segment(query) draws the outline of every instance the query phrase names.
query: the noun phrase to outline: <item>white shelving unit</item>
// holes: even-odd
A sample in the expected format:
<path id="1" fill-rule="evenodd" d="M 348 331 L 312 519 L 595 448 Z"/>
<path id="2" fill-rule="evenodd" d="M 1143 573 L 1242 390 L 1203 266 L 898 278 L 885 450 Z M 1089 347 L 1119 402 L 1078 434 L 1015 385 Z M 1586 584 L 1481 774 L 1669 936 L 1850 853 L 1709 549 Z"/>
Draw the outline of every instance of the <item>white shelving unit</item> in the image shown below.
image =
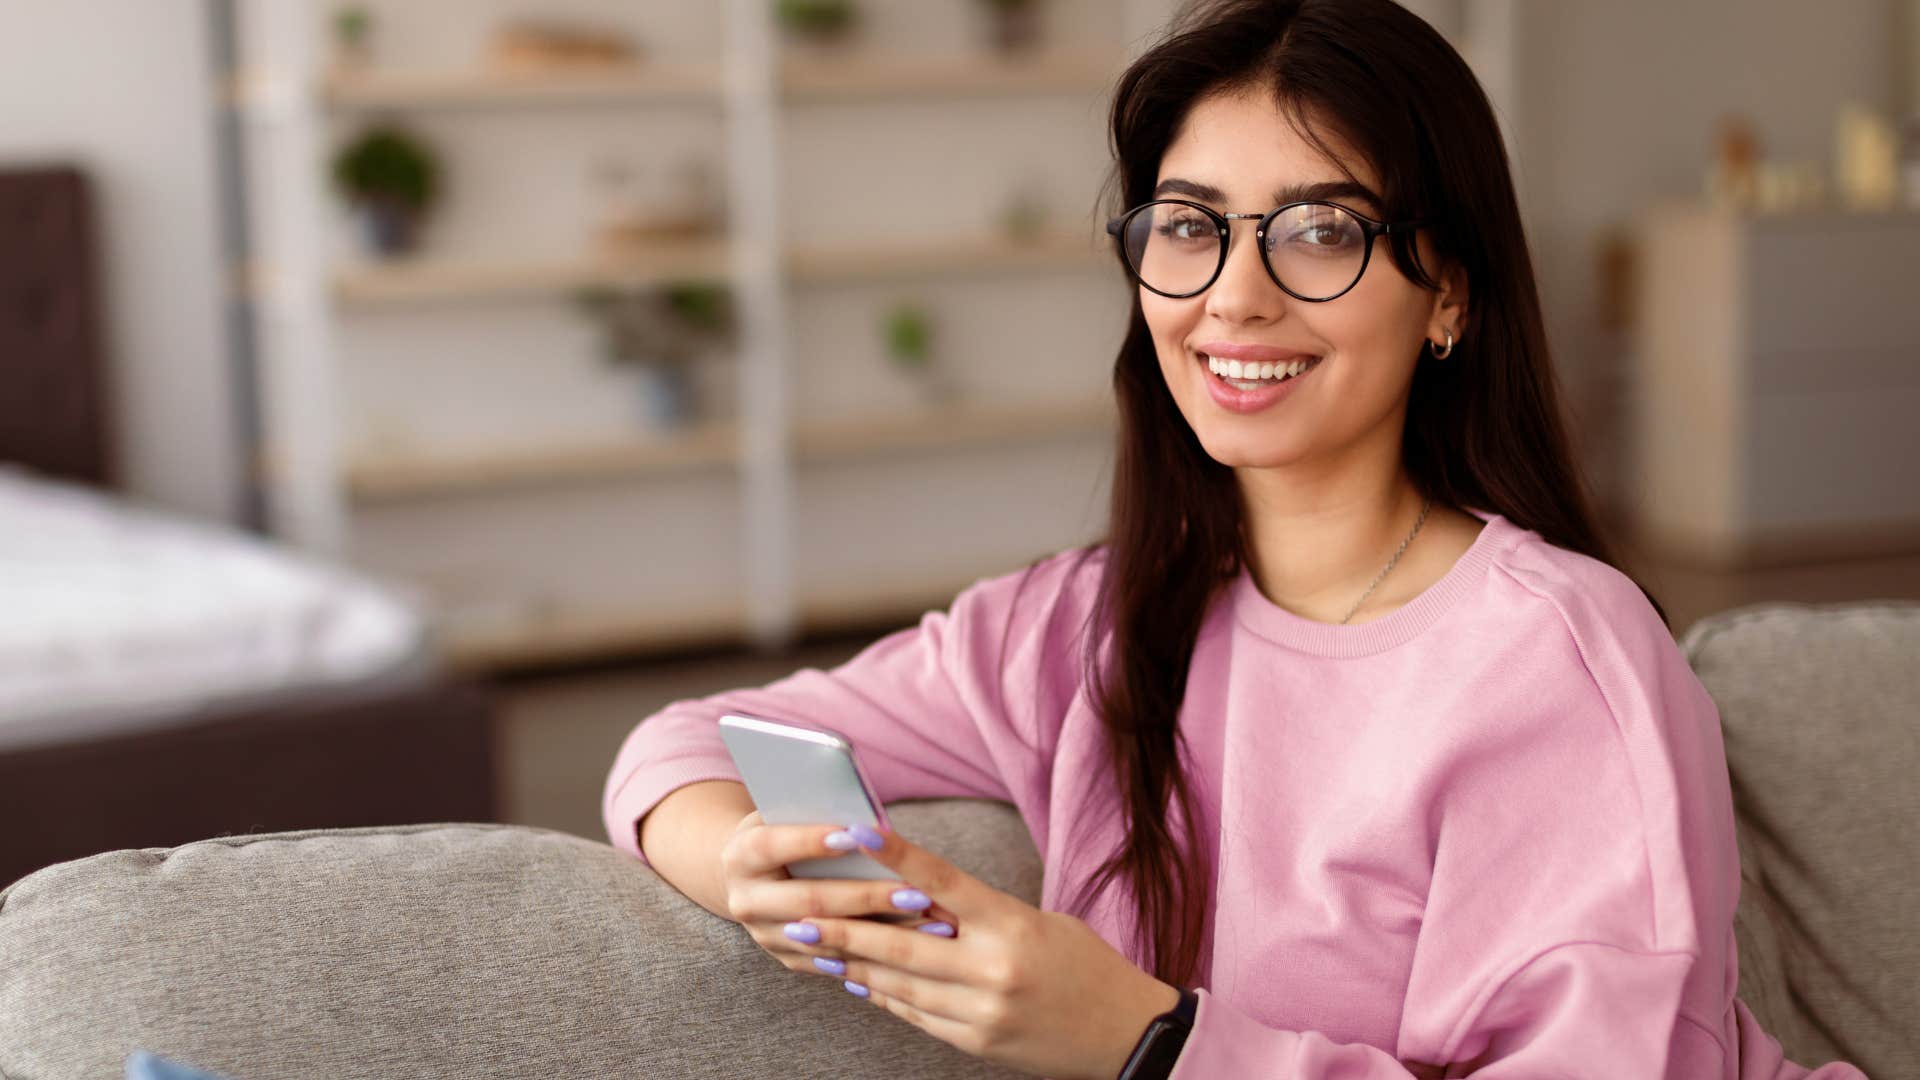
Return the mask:
<path id="1" fill-rule="evenodd" d="M 765 0 L 699 5 L 583 0 L 537 10 L 619 26 L 645 43 L 642 63 L 618 70 L 505 75 L 478 65 L 488 29 L 527 10 L 503 0 L 370 3 L 381 52 L 368 70 L 334 69 L 323 0 L 238 0 L 242 63 L 225 92 L 243 119 L 255 250 L 235 279 L 256 304 L 266 447 L 261 457 L 276 532 L 294 543 L 421 587 L 435 602 L 449 653 L 477 666 L 517 665 L 739 638 L 777 647 L 800 629 L 902 618 L 946 602 L 970 581 L 1092 537 L 1102 516 L 1112 420 L 1105 380 L 1128 300 L 1091 205 L 1104 169 L 1104 96 L 1133 43 L 1157 26 L 1169 4 L 1058 0 L 1042 52 L 1005 58 L 974 45 L 972 0 L 866 4 L 860 40 L 827 52 L 783 43 Z M 633 386 L 595 356 L 591 325 L 568 304 L 576 289 L 672 280 L 725 280 L 740 310 L 742 337 L 732 363 L 706 371 L 710 415 L 674 431 L 644 430 Z M 419 132 L 439 151 L 451 191 L 419 255 L 384 264 L 357 255 L 345 211 L 325 185 L 332 149 L 362 124 L 390 117 Z M 610 258 L 588 244 L 585 169 L 609 145 L 652 162 L 702 157 L 722 167 L 727 232 Z M 931 405 L 883 361 L 880 314 L 905 299 L 934 313 L 938 356 L 960 389 L 951 404 Z M 1039 235 L 1014 241 L 994 221 L 1016 182 L 1048 199 L 1054 223 Z"/>
<path id="2" fill-rule="evenodd" d="M 1006 58 L 980 46 L 975 0 L 866 2 L 858 41 L 824 51 L 784 43 L 765 0 L 688 4 L 626 0 L 375 0 L 376 64 L 349 72 L 331 66 L 327 0 L 235 0 L 241 61 L 224 94 L 242 118 L 253 252 L 235 282 L 255 303 L 266 446 L 261 463 L 276 532 L 287 541 L 422 588 L 434 603 L 451 656 L 483 667 L 546 662 L 728 639 L 779 647 L 800 629 L 910 618 L 975 580 L 1093 537 L 1103 521 L 1113 418 L 1107 379 L 1130 297 L 1100 224 L 1108 90 L 1127 62 L 1171 13 L 1174 0 L 1048 0 L 1042 51 Z M 704 371 L 708 414 L 678 431 L 644 431 L 628 377 L 596 357 L 592 327 L 568 298 L 580 288 L 693 278 L 728 282 L 742 320 L 737 355 Z M 332 149 L 363 123 L 395 117 L 437 148 L 450 188 L 419 256 L 384 264 L 358 256 L 345 210 L 325 186 Z M 592 253 L 586 179 L 591 159 L 606 154 L 661 164 L 699 157 L 715 163 L 726 206 L 726 233 L 616 257 Z M 479 65 L 490 29 L 523 14 L 585 19 L 627 30 L 646 50 L 640 64 L 612 70 L 503 75 Z M 959 394 L 936 407 L 884 361 L 880 315 L 903 300 L 934 312 L 938 354 Z M 1421 13 L 1452 34 L 1472 29 L 1483 48 L 1465 50 L 1503 94 L 1512 68 L 1511 0 L 1429 0 Z M 1052 225 L 1016 242 L 996 222 L 1016 187 L 1044 199 Z"/>

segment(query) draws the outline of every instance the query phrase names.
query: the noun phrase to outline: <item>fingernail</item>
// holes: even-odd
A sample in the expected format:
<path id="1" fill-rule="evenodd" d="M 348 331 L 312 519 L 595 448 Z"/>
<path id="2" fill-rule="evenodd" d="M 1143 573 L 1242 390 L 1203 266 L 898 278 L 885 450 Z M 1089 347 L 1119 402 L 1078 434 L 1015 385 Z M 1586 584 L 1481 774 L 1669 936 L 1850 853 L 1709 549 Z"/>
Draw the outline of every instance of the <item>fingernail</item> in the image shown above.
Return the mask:
<path id="1" fill-rule="evenodd" d="M 847 973 L 844 962 L 835 959 L 823 957 L 814 957 L 813 962 L 818 969 L 827 974 L 838 976 L 843 976 Z"/>
<path id="2" fill-rule="evenodd" d="M 923 932 L 939 936 L 952 938 L 956 930 L 947 922 L 929 922 L 916 928 Z"/>
<path id="3" fill-rule="evenodd" d="M 852 835 L 861 846 L 869 850 L 879 850 L 884 844 L 884 838 L 875 830 L 865 825 L 855 824 L 848 827 L 847 832 Z"/>
<path id="4" fill-rule="evenodd" d="M 808 923 L 795 922 L 786 924 L 783 931 L 786 936 L 797 942 L 809 944 L 817 944 L 820 939 L 820 932 L 818 928 Z"/>
<path id="5" fill-rule="evenodd" d="M 932 902 L 928 896 L 919 890 L 910 888 L 893 891 L 890 898 L 893 905 L 898 908 L 909 911 L 921 911 L 931 906 Z"/>
<path id="6" fill-rule="evenodd" d="M 858 844 L 856 839 L 851 833 L 844 831 L 828 834 L 825 841 L 826 846 L 836 851 L 852 851 Z"/>
<path id="7" fill-rule="evenodd" d="M 847 980 L 843 982 L 844 988 L 849 992 L 859 997 L 865 998 L 869 996 L 869 991 L 867 987 L 857 982 Z"/>

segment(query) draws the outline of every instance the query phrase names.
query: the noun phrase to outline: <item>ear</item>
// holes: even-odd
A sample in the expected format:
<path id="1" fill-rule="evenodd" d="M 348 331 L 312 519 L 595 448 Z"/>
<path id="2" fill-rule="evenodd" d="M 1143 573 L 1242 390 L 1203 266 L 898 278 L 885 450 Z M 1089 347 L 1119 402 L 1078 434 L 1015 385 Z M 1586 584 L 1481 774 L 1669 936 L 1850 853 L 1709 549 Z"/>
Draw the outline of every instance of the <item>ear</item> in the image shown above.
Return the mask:
<path id="1" fill-rule="evenodd" d="M 1456 342 L 1464 336 L 1469 300 L 1468 280 L 1464 269 L 1452 260 L 1446 260 L 1438 279 L 1440 288 L 1433 295 L 1432 308 L 1426 330 L 1428 340 L 1442 344 L 1450 332 Z"/>

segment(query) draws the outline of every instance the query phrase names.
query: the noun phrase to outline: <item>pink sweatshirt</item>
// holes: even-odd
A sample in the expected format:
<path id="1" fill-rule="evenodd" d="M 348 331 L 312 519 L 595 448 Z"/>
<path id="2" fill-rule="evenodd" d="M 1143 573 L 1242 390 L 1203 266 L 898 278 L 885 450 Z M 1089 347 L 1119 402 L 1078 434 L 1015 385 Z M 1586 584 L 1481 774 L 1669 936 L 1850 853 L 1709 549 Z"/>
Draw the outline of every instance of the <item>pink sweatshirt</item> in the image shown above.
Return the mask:
<path id="1" fill-rule="evenodd" d="M 1180 721 L 1195 757 L 1201 840 L 1217 872 L 1196 1023 L 1173 1077 L 1183 1080 L 1229 1077 L 1347 1078 L 1439 1075 L 1438 1063 L 1463 1063 L 1477 1077 L 1803 1078 L 1737 999 L 1733 918 L 1739 884 L 1730 790 L 1716 708 L 1652 608 L 1627 576 L 1483 511 L 1486 527 L 1452 569 L 1407 606 L 1352 627 L 1311 622 L 1271 603 L 1243 570 L 1209 609 L 1195 647 Z M 1119 839 L 1117 796 L 1082 678 L 1081 644 L 1105 552 L 1082 561 L 1069 551 L 1040 563 L 1023 590 L 1020 573 L 985 580 L 834 670 L 805 669 L 770 685 L 670 704 L 627 737 L 607 781 L 602 808 L 612 844 L 640 858 L 635 823 L 672 789 L 703 779 L 738 779 L 714 722 L 730 710 L 834 729 L 850 738 L 881 800 L 962 795 L 1008 801 L 1019 810 L 1045 863 L 1042 909 L 1059 911 Z M 1135 963 L 1127 889 L 1108 889 L 1086 922 Z M 1811 1074 L 1821 1080 L 1863 1075 L 1838 1063 Z"/>

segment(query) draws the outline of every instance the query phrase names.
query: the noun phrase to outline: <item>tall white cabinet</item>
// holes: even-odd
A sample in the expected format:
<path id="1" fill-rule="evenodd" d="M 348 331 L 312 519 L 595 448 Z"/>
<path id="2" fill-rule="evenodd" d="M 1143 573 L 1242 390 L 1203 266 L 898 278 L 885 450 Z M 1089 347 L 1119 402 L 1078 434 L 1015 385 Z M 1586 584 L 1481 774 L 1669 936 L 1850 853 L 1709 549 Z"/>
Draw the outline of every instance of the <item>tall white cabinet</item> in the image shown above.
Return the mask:
<path id="1" fill-rule="evenodd" d="M 1636 523 L 1648 541 L 1665 555 L 1717 566 L 1752 566 L 1913 551 L 1920 537 L 1920 332 L 1920 213 L 1825 211 L 1766 216 L 1674 203 L 1650 209 L 1637 223 L 1642 257 L 1632 434 Z"/>

